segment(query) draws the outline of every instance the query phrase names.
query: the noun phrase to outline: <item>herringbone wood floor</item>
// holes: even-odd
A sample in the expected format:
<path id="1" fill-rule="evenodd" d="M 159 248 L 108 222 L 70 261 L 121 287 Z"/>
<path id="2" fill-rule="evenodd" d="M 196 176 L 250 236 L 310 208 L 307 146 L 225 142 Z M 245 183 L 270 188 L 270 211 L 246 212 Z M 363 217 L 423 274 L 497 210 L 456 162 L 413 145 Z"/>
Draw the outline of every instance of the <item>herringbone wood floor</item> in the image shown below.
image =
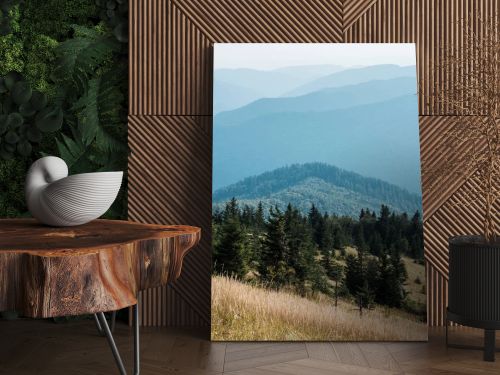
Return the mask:
<path id="1" fill-rule="evenodd" d="M 188 329 L 179 330 L 170 328 L 154 329 L 144 328 L 141 335 L 142 375 L 172 374 L 181 375 L 217 374 L 240 375 L 314 375 L 359 374 L 363 375 L 392 374 L 500 374 L 500 359 L 495 363 L 482 362 L 482 352 L 444 348 L 444 331 L 440 329 L 430 330 L 430 343 L 216 343 L 208 342 L 207 334 Z M 60 375 L 117 374 L 110 350 L 104 338 L 97 335 L 93 321 L 89 320 L 55 324 L 50 321 L 32 320 L 0 321 L 0 374 L 25 375 L 31 374 L 48 375 Z M 131 364 L 131 331 L 126 325 L 118 323 L 116 333 L 117 343 L 129 368 Z M 451 337 L 456 343 L 481 344 L 480 331 L 453 328 Z"/>

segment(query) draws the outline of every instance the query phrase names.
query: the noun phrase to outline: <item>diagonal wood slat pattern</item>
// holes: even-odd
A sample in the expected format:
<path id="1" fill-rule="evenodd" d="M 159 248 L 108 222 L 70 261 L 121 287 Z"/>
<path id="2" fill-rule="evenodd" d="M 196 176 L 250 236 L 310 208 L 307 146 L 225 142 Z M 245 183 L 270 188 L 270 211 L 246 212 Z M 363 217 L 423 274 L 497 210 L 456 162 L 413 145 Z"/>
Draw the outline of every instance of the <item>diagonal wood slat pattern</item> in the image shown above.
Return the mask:
<path id="1" fill-rule="evenodd" d="M 143 304 L 143 325 L 170 325 L 173 321 L 191 324 L 186 318 L 186 311 L 192 309 L 196 314 L 198 321 L 207 324 L 209 317 L 206 312 L 210 310 L 210 280 L 211 258 L 210 222 L 211 200 L 211 118 L 186 116 L 179 117 L 151 116 L 129 116 L 129 144 L 131 151 L 129 162 L 129 173 L 134 176 L 129 183 L 129 217 L 133 220 L 154 223 L 178 223 L 189 222 L 202 228 L 202 239 L 195 256 L 186 256 L 182 277 L 170 287 L 143 293 L 141 297 Z M 165 306 L 172 307 L 169 315 L 164 310 Z M 205 155 L 201 159 L 192 155 Z M 162 307 L 161 311 L 157 310 L 158 305 Z M 179 290 L 182 296 L 178 298 Z"/>
<path id="2" fill-rule="evenodd" d="M 344 0 L 343 5 L 343 29 L 344 31 L 350 28 L 363 14 L 367 12 L 369 8 L 375 4 L 379 0 Z"/>
<path id="3" fill-rule="evenodd" d="M 356 14 L 356 20 L 344 29 L 344 41 L 362 43 L 409 42 L 416 43 L 417 61 L 417 70 L 419 82 L 419 110 L 420 116 L 421 154 L 424 171 L 442 160 L 442 151 L 439 146 L 442 139 L 452 122 L 445 115 L 450 115 L 450 109 L 432 99 L 433 94 L 441 90 L 447 82 L 455 78 L 436 68 L 442 57 L 444 47 L 460 50 L 464 44 L 464 26 L 469 27 L 468 18 L 498 16 L 500 5 L 498 1 L 480 0 L 445 0 L 438 2 L 431 0 L 378 0 L 373 4 L 367 5 L 361 15 Z M 425 250 L 427 262 L 428 320 L 430 325 L 443 325 L 447 297 L 445 293 L 447 286 L 447 238 L 453 234 L 480 233 L 481 213 L 480 207 L 470 207 L 465 215 L 455 216 L 448 206 L 449 199 L 468 199 L 459 192 L 468 189 L 463 179 L 450 175 L 437 182 L 434 189 L 430 187 L 428 176 L 424 173 L 422 177 L 423 191 Z M 474 32 L 480 32 L 478 25 L 473 23 Z M 345 2 L 346 7 L 351 6 Z"/>
<path id="4" fill-rule="evenodd" d="M 205 35 L 213 42 L 228 43 L 232 42 L 255 43 L 293 43 L 336 42 L 342 41 L 342 4 L 340 0 L 327 1 L 317 0 L 292 1 L 286 0 L 255 0 L 251 1 L 231 0 L 206 0 L 202 2 L 195 0 L 172 0 L 175 5 L 202 28 Z"/>
<path id="5" fill-rule="evenodd" d="M 420 85 L 419 110 L 420 115 L 446 115 L 450 113 L 449 109 L 432 98 L 433 94 L 440 91 L 444 84 L 455 77 L 445 75 L 444 71 L 439 71 L 436 67 L 442 57 L 444 48 L 451 48 L 456 51 L 461 49 L 464 45 L 464 27 L 469 27 L 469 15 L 473 19 L 478 16 L 487 17 L 498 16 L 500 5 L 499 1 L 483 0 L 442 0 L 438 2 L 431 0 L 378 0 L 373 4 L 368 4 L 361 16 L 358 16 L 360 4 L 355 0 L 356 5 L 351 6 L 349 0 L 346 4 L 346 9 L 352 7 L 357 10 L 357 19 L 344 29 L 344 41 L 359 43 L 416 43 L 418 76 Z M 471 26 L 476 34 L 482 32 L 476 21 Z"/>
<path id="6" fill-rule="evenodd" d="M 416 43 L 418 76 L 420 85 L 419 102 L 421 145 L 423 171 L 441 161 L 440 140 L 451 125 L 449 109 L 430 99 L 451 77 L 435 69 L 441 57 L 443 45 L 459 50 L 464 44 L 464 34 L 460 20 L 480 15 L 487 17 L 500 13 L 499 1 L 483 0 L 330 0 L 130 0 L 130 64 L 129 139 L 131 147 L 129 213 L 131 219 L 148 222 L 170 223 L 181 222 L 201 226 L 203 230 L 202 251 L 197 251 L 186 263 L 186 272 L 172 288 L 146 292 L 142 297 L 144 324 L 151 325 L 179 324 L 188 325 L 209 324 L 210 299 L 210 221 L 211 137 L 213 42 L 283 42 Z M 467 192 L 473 182 L 450 176 L 431 187 L 428 175 L 423 174 L 425 245 L 427 263 L 429 324 L 442 324 L 447 296 L 447 239 L 449 235 L 479 232 L 481 223 L 481 207 L 477 205 L 459 209 L 453 201 L 467 198 Z M 478 25 L 471 25 L 479 32 Z"/>

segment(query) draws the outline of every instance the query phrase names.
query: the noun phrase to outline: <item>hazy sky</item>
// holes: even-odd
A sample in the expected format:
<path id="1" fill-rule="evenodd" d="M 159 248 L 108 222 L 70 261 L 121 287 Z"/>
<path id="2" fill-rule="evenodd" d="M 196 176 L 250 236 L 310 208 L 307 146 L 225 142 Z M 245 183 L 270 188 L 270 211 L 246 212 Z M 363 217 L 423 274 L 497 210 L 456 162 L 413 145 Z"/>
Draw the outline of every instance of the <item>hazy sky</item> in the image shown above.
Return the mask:
<path id="1" fill-rule="evenodd" d="M 344 43 L 280 43 L 273 44 L 255 43 L 215 43 L 214 48 L 214 68 L 249 68 L 261 70 L 269 70 L 284 67 L 303 65 L 318 65 L 327 64 L 347 66 L 358 65 L 364 66 L 381 64 L 416 65 L 415 47 L 413 43 L 398 44 L 380 43 L 368 43 L 364 44 Z"/>

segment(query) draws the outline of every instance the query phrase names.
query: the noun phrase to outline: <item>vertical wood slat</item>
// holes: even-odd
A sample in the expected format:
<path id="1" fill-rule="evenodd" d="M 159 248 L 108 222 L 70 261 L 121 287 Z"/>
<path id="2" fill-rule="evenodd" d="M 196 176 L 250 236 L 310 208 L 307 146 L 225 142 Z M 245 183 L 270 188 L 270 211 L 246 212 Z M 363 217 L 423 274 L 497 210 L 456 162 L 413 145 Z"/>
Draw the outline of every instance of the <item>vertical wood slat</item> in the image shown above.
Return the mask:
<path id="1" fill-rule="evenodd" d="M 500 10 L 500 2 L 488 0 L 442 0 L 438 2 L 431 0 L 378 0 L 374 2 L 364 0 L 349 7 L 354 12 L 357 19 L 348 18 L 344 33 L 344 42 L 369 43 L 416 43 L 418 76 L 421 86 L 419 98 L 419 115 L 445 115 L 449 114 L 450 109 L 432 99 L 432 95 L 444 88 L 449 81 L 456 78 L 456 71 L 454 76 L 445 76 L 444 72 L 438 70 L 437 65 L 442 57 L 444 48 L 451 48 L 454 52 L 463 50 L 465 36 L 462 29 L 469 26 L 469 15 L 474 19 L 478 16 L 485 17 L 497 17 Z M 479 25 L 475 22 L 471 25 L 475 32 L 480 33 Z M 365 10 L 358 8 L 363 3 L 367 4 Z M 349 0 L 346 4 L 351 4 L 353 0 Z M 470 65 L 468 69 L 474 68 Z"/>
<path id="2" fill-rule="evenodd" d="M 175 285 L 140 294 L 142 325 L 210 325 L 210 292 L 211 136 L 213 44 L 217 37 L 221 41 L 281 42 L 286 41 L 342 41 L 341 1 L 308 0 L 302 4 L 279 0 L 249 2 L 212 0 L 208 2 L 163 0 L 132 0 L 130 16 L 130 66 L 129 143 L 132 152 L 129 161 L 129 219 L 148 222 L 186 222 L 203 227 L 202 240 L 199 246 L 186 261 L 182 276 Z M 203 166 L 196 171 L 201 183 L 194 183 L 188 159 Z M 197 148 L 186 150 L 187 139 L 197 139 Z M 178 154 L 170 149 L 180 147 L 182 152 Z M 161 311 L 155 309 L 161 302 Z"/>
<path id="3" fill-rule="evenodd" d="M 462 51 L 465 43 L 463 28 L 468 26 L 469 18 L 499 16 L 500 3 L 496 1 L 482 0 L 445 0 L 438 2 L 431 0 L 410 0 L 402 2 L 398 0 L 381 0 L 371 3 L 366 0 L 364 10 L 359 9 L 361 2 L 351 5 L 349 0 L 345 3 L 353 8 L 354 16 L 345 13 L 344 41 L 364 43 L 391 42 L 416 42 L 418 79 L 420 84 L 419 103 L 422 160 L 430 165 L 438 163 L 441 156 L 437 148 L 450 123 L 445 115 L 451 114 L 450 109 L 432 99 L 432 94 L 448 87 L 450 81 L 456 78 L 459 72 L 453 71 L 451 75 L 437 69 L 445 46 L 453 51 Z M 433 325 L 443 325 L 447 299 L 447 238 L 452 235 L 477 233 L 481 232 L 482 209 L 480 205 L 473 205 L 459 210 L 456 206 L 456 202 L 466 202 L 468 198 L 463 192 L 470 188 L 471 180 L 465 181 L 452 176 L 440 182 L 437 189 L 431 189 L 426 175 L 423 174 L 423 188 L 425 251 L 428 267 L 427 283 L 428 293 L 428 324 Z M 477 32 L 482 32 L 475 21 L 471 26 Z M 470 64 L 467 69 L 474 69 Z"/>
<path id="4" fill-rule="evenodd" d="M 429 162 L 437 162 L 434 149 L 448 123 L 442 114 L 448 114 L 448 109 L 433 102 L 425 103 L 424 97 L 446 85 L 450 77 L 434 69 L 441 55 L 441 47 L 444 43 L 456 50 L 463 50 L 464 37 L 459 21 L 470 13 L 491 16 L 498 13 L 500 5 L 497 1 L 481 0 L 445 0 L 438 2 L 430 0 L 347 0 L 343 1 L 315 0 L 294 1 L 284 0 L 257 0 L 250 2 L 235 0 L 131 0 L 130 5 L 130 97 L 129 112 L 133 118 L 130 122 L 132 152 L 148 148 L 149 160 L 153 160 L 159 151 L 157 143 L 162 142 L 171 145 L 171 140 L 164 136 L 173 126 L 183 127 L 190 123 L 178 120 L 184 116 L 207 116 L 207 120 L 197 122 L 201 131 L 210 138 L 209 126 L 212 109 L 212 42 L 415 42 L 417 49 L 418 78 L 422 83 L 419 107 L 422 142 L 422 154 L 429 156 Z M 432 191 L 424 185 L 425 235 L 429 296 L 429 325 L 442 324 L 446 295 L 447 261 L 446 237 L 451 233 L 477 231 L 481 208 L 471 207 L 462 209 L 466 225 L 456 223 L 454 207 L 447 203 L 451 199 L 466 199 L 457 190 L 469 188 L 460 181 L 448 180 L 445 184 L 447 191 Z M 141 154 L 131 158 L 130 182 L 132 194 L 129 204 L 130 218 L 143 221 L 167 223 L 194 218 L 185 209 L 164 203 L 186 189 L 196 195 L 196 190 L 185 177 L 189 175 L 182 167 L 168 170 L 161 165 L 149 187 L 140 181 L 144 178 L 140 169 L 145 167 Z M 205 296 L 207 289 L 194 293 L 186 283 L 197 282 L 192 271 L 188 271 L 185 279 L 181 278 L 179 285 L 158 290 L 153 294 L 143 295 L 145 323 L 152 325 L 162 324 L 209 324 L 210 308 Z M 210 245 L 205 243 L 199 259 L 194 259 L 192 267 L 199 272 L 206 272 L 209 261 Z M 181 190 L 172 186 L 158 188 L 155 183 L 172 184 L 175 178 L 185 178 L 175 182 L 181 186 Z M 160 162 L 167 164 L 178 161 L 175 157 L 163 156 Z M 210 157 L 198 150 L 192 154 L 201 160 Z M 158 136 L 152 140 L 146 135 L 151 131 Z M 161 116 L 160 124 L 150 118 Z M 173 116 L 170 123 L 162 115 Z M 202 199 L 208 199 L 208 193 L 201 193 Z M 143 121 L 143 116 L 151 116 L 147 121 Z"/>

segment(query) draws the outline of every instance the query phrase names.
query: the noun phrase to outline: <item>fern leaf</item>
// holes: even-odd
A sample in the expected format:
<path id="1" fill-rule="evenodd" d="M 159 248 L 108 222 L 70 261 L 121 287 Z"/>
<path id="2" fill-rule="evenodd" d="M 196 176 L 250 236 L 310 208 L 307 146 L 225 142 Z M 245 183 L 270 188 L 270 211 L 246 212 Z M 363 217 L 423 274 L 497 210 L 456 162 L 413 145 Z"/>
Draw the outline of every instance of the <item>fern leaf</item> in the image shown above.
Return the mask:
<path id="1" fill-rule="evenodd" d="M 86 157 L 88 151 L 88 147 L 81 142 L 77 137 L 73 139 L 69 137 L 64 134 L 61 134 L 60 139 L 56 139 L 56 142 L 60 157 L 65 161 L 69 169 L 72 173 L 76 173 L 83 172 L 91 170 L 91 166 Z"/>
<path id="2" fill-rule="evenodd" d="M 89 81 L 88 86 L 83 96 L 71 108 L 77 112 L 78 120 L 78 129 L 82 137 L 82 141 L 87 145 L 95 142 L 97 148 L 105 152 L 125 151 L 126 147 L 124 141 L 118 138 L 120 134 L 122 136 L 127 133 L 124 130 L 125 125 L 120 117 L 120 112 L 121 104 L 124 98 L 111 73 L 106 73 L 101 76 L 93 78 Z"/>
<path id="3" fill-rule="evenodd" d="M 120 43 L 116 39 L 109 35 L 102 35 L 95 30 L 81 26 L 73 25 L 75 32 L 75 37 L 65 41 L 58 46 L 56 51 L 59 57 L 58 62 L 54 71 L 54 75 L 63 81 L 71 81 L 72 85 L 80 92 L 84 90 L 88 77 L 100 66 L 111 57 L 113 53 L 117 51 L 121 48 Z"/>

